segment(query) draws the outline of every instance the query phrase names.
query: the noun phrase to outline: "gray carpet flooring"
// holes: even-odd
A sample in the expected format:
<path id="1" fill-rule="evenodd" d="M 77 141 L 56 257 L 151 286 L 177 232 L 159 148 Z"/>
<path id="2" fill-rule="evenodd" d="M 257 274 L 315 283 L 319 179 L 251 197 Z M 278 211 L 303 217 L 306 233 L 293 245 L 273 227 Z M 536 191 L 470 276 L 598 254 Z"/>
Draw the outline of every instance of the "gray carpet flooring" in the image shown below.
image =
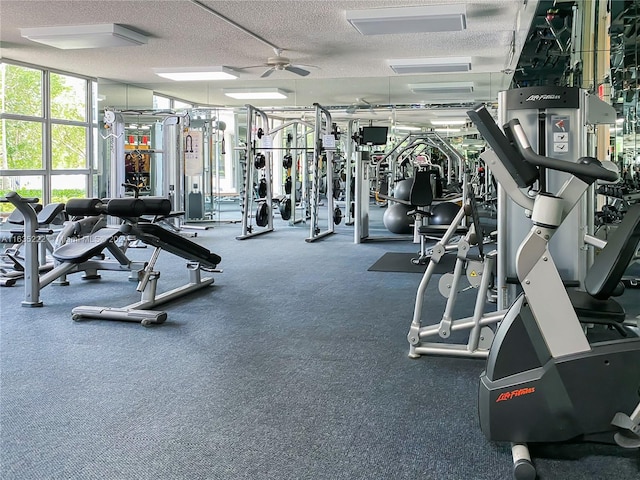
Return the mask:
<path id="1" fill-rule="evenodd" d="M 216 285 L 164 307 L 169 316 L 165 324 L 147 328 L 134 323 L 91 320 L 72 322 L 70 312 L 75 305 L 121 306 L 138 300 L 134 283 L 128 282 L 126 273 L 104 272 L 102 280 L 86 282 L 73 275 L 68 287 L 49 286 L 42 291 L 43 308 L 22 308 L 22 285 L 0 289 L 0 477 L 4 479 L 143 480 L 150 479 L 382 479 L 511 479 L 511 457 L 508 445 L 487 442 L 477 423 L 477 386 L 483 360 L 434 357 L 408 358 L 407 335 L 420 275 L 367 271 L 386 251 L 416 252 L 416 244 L 379 242 L 353 245 L 352 227 L 339 226 L 336 234 L 316 243 L 305 243 L 308 229 L 277 224 L 277 231 L 244 241 L 235 240 L 240 225 L 218 225 L 194 239 L 222 256 L 223 273 L 215 275 Z M 639 453 L 598 445 L 553 445 L 533 449 L 540 479 L 640 479 Z M 182 284 L 187 278 L 183 260 L 164 253 L 159 258 L 159 292 Z M 425 301 L 426 323 L 441 316 L 445 303 L 433 286 Z M 460 296 L 460 315 L 469 315 L 473 305 L 473 294 Z M 130 256 L 142 259 L 150 257 L 151 249 L 130 250 Z M 635 290 L 628 306 L 638 306 Z"/>

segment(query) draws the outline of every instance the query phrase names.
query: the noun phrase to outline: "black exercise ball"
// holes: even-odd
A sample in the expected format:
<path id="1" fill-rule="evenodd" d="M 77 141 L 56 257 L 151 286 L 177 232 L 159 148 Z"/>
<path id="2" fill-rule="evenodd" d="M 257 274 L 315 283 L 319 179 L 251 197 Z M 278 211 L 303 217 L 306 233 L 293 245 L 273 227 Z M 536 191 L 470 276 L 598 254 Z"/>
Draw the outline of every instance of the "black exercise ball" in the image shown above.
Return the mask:
<path id="1" fill-rule="evenodd" d="M 393 193 L 393 197 L 399 200 L 409 201 L 411 189 L 414 181 L 413 178 L 409 178 L 396 182 Z"/>
<path id="2" fill-rule="evenodd" d="M 390 232 L 398 234 L 408 234 L 412 232 L 413 217 L 407 214 L 411 209 L 411 207 L 407 205 L 396 203 L 388 207 L 384 213 L 383 218 L 383 222 L 385 226 Z"/>
<path id="3" fill-rule="evenodd" d="M 461 208 L 458 204 L 450 202 L 444 202 L 434 205 L 431 210 L 431 214 L 432 214 L 429 218 L 429 225 L 450 225 Z"/>

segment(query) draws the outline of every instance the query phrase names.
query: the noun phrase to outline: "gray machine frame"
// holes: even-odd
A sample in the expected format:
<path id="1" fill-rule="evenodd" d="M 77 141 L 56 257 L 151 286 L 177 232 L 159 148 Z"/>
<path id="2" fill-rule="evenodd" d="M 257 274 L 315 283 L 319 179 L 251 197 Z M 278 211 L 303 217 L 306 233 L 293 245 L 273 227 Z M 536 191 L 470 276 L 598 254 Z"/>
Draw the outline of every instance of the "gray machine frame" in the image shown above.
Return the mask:
<path id="1" fill-rule="evenodd" d="M 494 440 L 512 441 L 515 478 L 532 480 L 536 475 L 525 441 L 555 441 L 543 435 L 547 430 L 560 439 L 573 434 L 601 435 L 606 426 L 624 429 L 640 438 L 640 406 L 637 402 L 637 379 L 620 364 L 640 355 L 640 338 L 636 337 L 591 344 L 574 309 L 550 250 L 550 241 L 595 179 L 614 181 L 618 175 L 592 159 L 584 162 L 571 162 L 535 155 L 522 125 L 512 121 L 509 129 L 526 159 L 538 167 L 557 169 L 570 175 L 556 193 L 531 196 L 521 190 L 517 180 L 504 162 L 512 153 L 501 148 L 500 141 L 494 142 L 487 138 L 492 147 L 503 151 L 486 150 L 481 156 L 501 184 L 505 194 L 525 211 L 533 224 L 518 249 L 515 262 L 516 273 L 524 293 L 512 304 L 499 327 L 488 357 L 487 368 L 482 376 L 479 400 L 480 422 L 484 432 Z M 620 446 L 637 449 L 640 443 L 617 432 L 613 437 Z M 558 424 L 541 426 L 544 416 L 550 413 L 567 417 Z M 506 415 L 517 424 L 517 430 L 506 424 Z M 530 338 L 530 346 L 517 342 L 525 337 Z M 501 416 L 496 419 L 491 414 L 495 409 Z M 607 388 L 607 395 L 602 395 L 601 387 Z M 536 369 L 535 357 L 542 366 Z M 580 366 L 591 371 L 576 371 Z M 507 406 L 498 408 L 502 400 Z"/>
<path id="2" fill-rule="evenodd" d="M 465 206 L 461 208 L 442 238 L 433 246 L 429 263 L 417 290 L 413 318 L 407 337 L 409 344 L 409 358 L 417 358 L 423 355 L 445 355 L 463 357 L 486 358 L 494 336 L 491 326 L 502 320 L 505 311 L 485 312 L 497 253 L 495 250 L 486 254 L 481 261 L 470 260 L 468 256 L 472 242 L 472 237 L 476 237 L 473 243 L 484 240 L 477 237 L 474 223 L 470 225 L 468 232 L 454 246 L 457 250 L 455 266 L 453 274 L 442 275 L 439 285 L 440 293 L 448 298 L 440 322 L 423 326 L 422 322 L 425 293 L 437 266 L 443 257 L 451 248 L 451 241 L 468 214 L 470 206 L 465 202 Z M 465 318 L 454 319 L 453 315 L 464 271 L 475 272 L 475 277 L 466 276 L 477 292 L 473 315 Z M 466 343 L 455 343 L 450 340 L 451 334 L 457 331 L 470 331 Z"/>
<path id="3" fill-rule="evenodd" d="M 266 202 L 268 213 L 267 225 L 258 230 L 254 230 L 251 222 L 251 218 L 255 203 L 253 184 L 255 174 L 254 157 L 262 149 L 254 144 L 254 136 L 259 140 L 264 137 L 270 137 L 268 116 L 265 112 L 251 105 L 246 105 L 247 113 L 246 142 L 245 141 L 246 155 L 242 163 L 244 175 L 244 183 L 240 193 L 242 214 L 241 233 L 236 239 L 243 240 L 274 231 L 273 218 L 273 201 L 272 154 L 271 149 L 265 149 L 265 162 L 266 196 L 264 200 L 259 200 Z M 262 135 L 257 134 L 258 127 L 262 129 Z M 255 121 L 259 118 L 260 122 Z"/>
<path id="4" fill-rule="evenodd" d="M 592 155 L 594 149 L 589 140 L 592 125 L 614 123 L 616 117 L 615 110 L 597 97 L 578 87 L 545 86 L 521 88 L 499 92 L 498 124 L 503 125 L 516 116 L 528 138 L 538 138 L 538 143 L 530 146 L 536 153 L 572 162 L 577 158 Z M 557 266 L 565 281 L 580 285 L 593 258 L 591 250 L 585 247 L 583 239 L 594 232 L 594 193 L 590 189 L 588 194 L 579 199 L 577 206 L 563 223 L 550 245 L 550 249 L 557 261 Z M 521 208 L 506 193 L 500 185 L 498 191 L 498 259 L 497 268 L 498 308 L 505 309 L 515 300 L 516 292 L 516 267 L 514 260 L 518 249 L 530 227 Z M 570 176 L 566 173 L 548 169 L 542 180 L 551 191 L 558 191 Z"/>
<path id="5" fill-rule="evenodd" d="M 314 145 L 313 161 L 311 172 L 312 176 L 312 180 L 310 204 L 310 229 L 309 236 L 304 240 L 307 242 L 313 242 L 324 238 L 335 233 L 334 214 L 335 203 L 333 193 L 333 165 L 334 159 L 333 148 L 329 148 L 325 143 L 325 137 L 329 136 L 333 136 L 332 129 L 332 118 L 330 112 L 319 104 L 314 102 L 315 112 Z M 321 221 L 320 208 L 320 184 L 322 180 L 320 173 L 320 158 L 323 152 L 326 152 L 326 215 L 327 226 L 323 231 L 320 226 Z"/>
<path id="6" fill-rule="evenodd" d="M 421 251 L 424 251 L 424 238 L 417 233 L 421 222 L 414 223 L 414 231 L 412 235 L 374 236 L 370 235 L 370 217 L 369 213 L 371 192 L 371 173 L 368 167 L 370 163 L 370 152 L 356 149 L 355 171 L 354 214 L 354 244 L 378 241 L 393 241 L 404 240 L 412 238 L 415 243 L 421 243 Z M 429 132 L 409 133 L 402 137 L 393 148 L 383 155 L 376 164 L 376 171 L 383 162 L 389 160 L 393 171 L 398 158 L 404 153 L 421 146 L 427 146 L 438 150 L 447 158 L 447 183 L 451 183 L 453 170 L 457 171 L 457 179 L 464 179 L 464 159 L 449 143 L 436 132 L 430 131 Z M 386 197 L 389 201 L 394 201 L 394 197 Z"/>

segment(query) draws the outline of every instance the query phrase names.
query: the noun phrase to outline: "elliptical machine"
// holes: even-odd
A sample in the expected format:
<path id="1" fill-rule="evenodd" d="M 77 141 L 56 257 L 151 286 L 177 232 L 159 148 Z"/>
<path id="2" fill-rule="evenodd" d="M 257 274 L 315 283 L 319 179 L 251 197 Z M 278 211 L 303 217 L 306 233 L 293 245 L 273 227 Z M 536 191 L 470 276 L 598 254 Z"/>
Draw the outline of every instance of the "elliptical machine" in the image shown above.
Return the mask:
<path id="1" fill-rule="evenodd" d="M 519 122 L 512 119 L 501 132 L 485 107 L 480 105 L 467 113 L 492 148 L 480 155 L 509 196 L 526 211 L 534 224 L 517 251 L 516 268 L 523 292 L 510 307 L 498 328 L 488 356 L 486 368 L 480 377 L 479 412 L 481 429 L 489 440 L 511 442 L 514 459 L 514 476 L 518 479 L 535 479 L 536 473 L 526 446 L 527 442 L 558 442 L 578 439 L 615 443 L 626 448 L 640 448 L 640 338 L 632 332 L 612 340 L 590 343 L 550 254 L 548 245 L 555 232 L 591 184 L 597 180 L 616 181 L 617 173 L 607 169 L 596 159 L 584 156 L 575 163 L 541 156 L 534 153 Z M 533 197 L 520 190 L 532 187 L 539 177 L 541 167 L 568 173 L 567 180 L 557 193 L 539 192 Z M 602 285 L 612 282 L 625 258 L 612 258 L 612 268 L 603 273 Z M 640 219 L 636 218 L 625 233 L 637 242 Z"/>

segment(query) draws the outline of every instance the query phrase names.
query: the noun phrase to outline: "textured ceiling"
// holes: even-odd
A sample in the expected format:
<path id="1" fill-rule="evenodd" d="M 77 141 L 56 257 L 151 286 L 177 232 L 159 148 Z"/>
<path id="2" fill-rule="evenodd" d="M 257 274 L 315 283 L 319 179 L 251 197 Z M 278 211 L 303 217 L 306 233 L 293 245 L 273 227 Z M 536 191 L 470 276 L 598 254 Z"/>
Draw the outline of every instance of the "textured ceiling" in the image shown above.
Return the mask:
<path id="1" fill-rule="evenodd" d="M 512 74 L 503 70 L 515 67 L 536 8 L 536 0 L 482 0 L 478 1 L 412 0 L 336 1 L 331 0 L 237 1 L 201 0 L 204 4 L 282 49 L 294 64 L 315 65 L 308 77 L 303 78 L 286 71 L 276 71 L 268 78 L 259 78 L 266 68 L 261 67 L 241 70 L 239 80 L 219 82 L 175 82 L 157 77 L 151 69 L 159 67 L 184 67 L 222 65 L 237 69 L 247 66 L 263 64 L 274 52 L 269 46 L 225 22 L 188 0 L 122 0 L 118 1 L 84 0 L 23 1 L 0 0 L 0 52 L 3 58 L 57 69 L 87 76 L 132 84 L 198 104 L 235 106 L 245 104 L 222 95 L 222 88 L 252 86 L 277 87 L 292 93 L 287 100 L 251 101 L 256 106 L 309 107 L 315 102 L 328 106 L 372 103 L 383 105 L 435 105 L 495 101 L 498 91 L 508 88 Z M 466 3 L 467 30 L 459 32 L 362 36 L 345 20 L 345 11 L 364 8 L 441 4 Z M 60 50 L 22 39 L 19 29 L 28 27 L 118 22 L 149 36 L 148 44 L 142 46 L 84 50 Z M 463 74 L 397 75 L 388 67 L 387 58 L 471 56 L 472 72 Z M 455 96 L 415 94 L 408 89 L 408 83 L 439 82 L 474 81 L 474 93 Z M 428 117 L 432 113 L 409 108 L 411 118 Z M 515 33 L 516 42 L 515 55 L 509 63 L 511 43 Z M 371 113 L 366 107 L 356 113 L 364 117 Z"/>

